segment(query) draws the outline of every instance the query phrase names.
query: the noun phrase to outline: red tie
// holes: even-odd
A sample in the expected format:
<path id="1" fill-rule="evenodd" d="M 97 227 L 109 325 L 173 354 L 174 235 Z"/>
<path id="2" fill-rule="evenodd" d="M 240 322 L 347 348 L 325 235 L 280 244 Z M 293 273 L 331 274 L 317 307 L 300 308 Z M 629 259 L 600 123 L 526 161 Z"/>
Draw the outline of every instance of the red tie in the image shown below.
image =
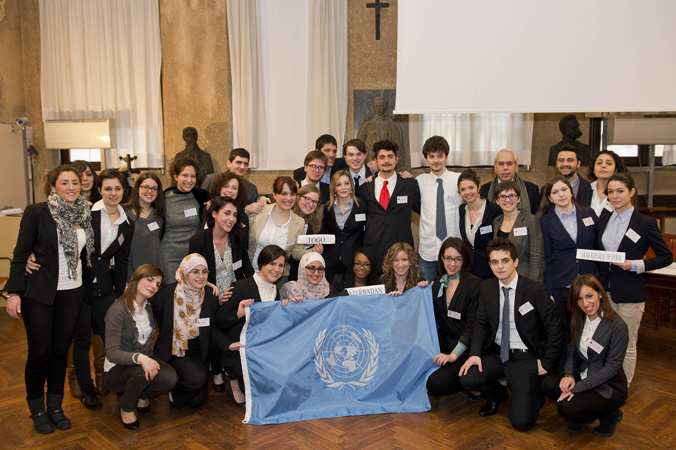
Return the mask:
<path id="1" fill-rule="evenodd" d="M 379 200 L 380 205 L 382 206 L 384 210 L 387 210 L 387 207 L 390 199 L 390 195 L 388 190 L 387 188 L 388 182 L 389 181 L 385 180 L 382 187 Z"/>

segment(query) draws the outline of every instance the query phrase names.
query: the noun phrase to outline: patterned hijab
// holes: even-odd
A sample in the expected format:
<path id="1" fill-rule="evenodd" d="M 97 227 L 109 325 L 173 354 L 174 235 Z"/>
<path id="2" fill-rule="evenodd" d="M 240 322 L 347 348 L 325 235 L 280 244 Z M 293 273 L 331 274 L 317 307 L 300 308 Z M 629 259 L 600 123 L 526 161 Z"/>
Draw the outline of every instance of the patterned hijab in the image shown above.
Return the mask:
<path id="1" fill-rule="evenodd" d="M 83 196 L 79 196 L 73 205 L 70 204 L 56 193 L 51 192 L 47 200 L 47 204 L 51 214 L 56 224 L 59 243 L 63 249 L 66 260 L 68 271 L 68 279 L 75 280 L 77 273 L 77 268 L 79 256 L 77 234 L 75 225 L 79 225 L 85 231 L 86 241 L 87 265 L 91 267 L 91 257 L 94 253 L 94 234 L 91 223 L 91 214 L 89 205 Z"/>
<path id="2" fill-rule="evenodd" d="M 190 271 L 201 265 L 207 268 L 208 266 L 206 260 L 200 254 L 194 253 L 185 257 L 182 261 L 176 273 L 176 277 L 177 285 L 174 291 L 174 321 L 172 347 L 172 355 L 179 357 L 183 357 L 188 347 L 188 341 L 190 337 L 195 337 L 199 335 L 199 327 L 198 323 L 205 294 L 204 288 L 200 289 L 196 289 L 190 285 L 188 279 Z"/>
<path id="3" fill-rule="evenodd" d="M 326 264 L 321 254 L 314 252 L 307 252 L 301 259 L 299 263 L 298 276 L 298 281 L 292 281 L 285 284 L 282 288 L 280 293 L 281 297 L 286 299 L 299 296 L 305 299 L 317 299 L 326 298 L 330 292 L 330 286 L 324 275 L 317 285 L 313 285 L 307 280 L 305 268 L 313 262 L 321 262 L 325 268 Z"/>

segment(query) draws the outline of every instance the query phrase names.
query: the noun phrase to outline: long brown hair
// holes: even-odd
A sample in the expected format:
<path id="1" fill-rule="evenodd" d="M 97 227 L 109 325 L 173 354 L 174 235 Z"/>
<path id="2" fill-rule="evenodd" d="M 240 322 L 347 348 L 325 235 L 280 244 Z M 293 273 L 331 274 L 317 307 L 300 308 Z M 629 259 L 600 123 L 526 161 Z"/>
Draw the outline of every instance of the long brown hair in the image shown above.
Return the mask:
<path id="1" fill-rule="evenodd" d="M 570 182 L 567 178 L 561 175 L 556 175 L 549 180 L 545 186 L 540 206 L 535 217 L 540 218 L 545 216 L 554 205 L 549 198 L 554 185 L 559 182 L 563 183 L 567 186 L 571 193 L 571 200 L 574 208 L 580 211 L 580 208 L 575 197 L 574 191 Z"/>
<path id="2" fill-rule="evenodd" d="M 292 208 L 292 211 L 299 216 L 303 218 L 308 227 L 308 232 L 315 234 L 319 233 L 321 230 L 323 218 L 323 208 L 321 194 L 319 190 L 315 185 L 307 184 L 299 189 L 297 192 L 296 202 Z M 318 203 L 314 212 L 307 216 L 304 215 L 300 209 L 299 204 L 302 197 L 309 193 L 316 193 L 318 196 Z"/>
<path id="3" fill-rule="evenodd" d="M 584 325 L 587 316 L 578 305 L 578 301 L 581 289 L 585 286 L 590 288 L 598 293 L 600 303 L 598 311 L 599 316 L 604 320 L 612 322 L 614 319 L 614 313 L 607 295 L 599 280 L 595 276 L 588 274 L 582 274 L 575 278 L 571 284 L 569 291 L 567 306 L 569 315 L 571 319 L 570 341 L 574 343 L 580 338 Z"/>
<path id="4" fill-rule="evenodd" d="M 383 272 L 381 278 L 387 292 L 393 291 L 397 289 L 396 280 L 396 276 L 394 272 L 393 265 L 394 260 L 400 251 L 404 251 L 407 255 L 409 259 L 410 265 L 404 290 L 414 288 L 420 280 L 421 276 L 417 258 L 413 249 L 409 244 L 403 242 L 399 242 L 392 245 L 388 250 L 385 256 L 382 268 Z"/>
<path id="5" fill-rule="evenodd" d="M 165 278 L 161 269 L 154 265 L 150 264 L 145 264 L 138 267 L 134 272 L 125 291 L 119 299 L 133 316 L 135 309 L 134 303 L 137 295 L 138 283 L 141 279 L 151 277 L 162 277 L 162 281 L 160 287 L 164 286 Z M 152 298 L 147 300 L 152 301 Z"/>
<path id="6" fill-rule="evenodd" d="M 337 200 L 338 198 L 336 194 L 336 186 L 340 177 L 347 176 L 351 186 L 351 190 L 350 195 L 356 207 L 360 206 L 359 205 L 359 201 L 355 194 L 355 189 L 356 189 L 353 178 L 350 175 L 349 171 L 344 169 L 336 172 L 332 177 L 330 185 L 330 197 L 327 205 L 327 209 L 331 209 Z"/>

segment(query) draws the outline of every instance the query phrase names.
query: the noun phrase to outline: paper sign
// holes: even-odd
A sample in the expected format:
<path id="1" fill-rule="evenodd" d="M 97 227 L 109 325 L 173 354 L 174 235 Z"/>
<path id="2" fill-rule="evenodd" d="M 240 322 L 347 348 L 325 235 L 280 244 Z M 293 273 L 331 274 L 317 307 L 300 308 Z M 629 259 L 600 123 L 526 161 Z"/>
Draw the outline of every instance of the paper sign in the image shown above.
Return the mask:
<path id="1" fill-rule="evenodd" d="M 374 285 L 370 286 L 358 287 L 346 288 L 346 290 L 350 296 L 362 295 L 379 294 L 385 294 L 385 287 L 384 283 L 379 285 Z"/>
<path id="2" fill-rule="evenodd" d="M 335 244 L 335 235 L 329 234 L 317 234 L 313 235 L 299 235 L 297 239 L 297 244 L 308 244 L 312 245 L 319 244 Z"/>
<path id="3" fill-rule="evenodd" d="M 600 262 L 617 263 L 623 263 L 625 260 L 625 252 L 613 252 L 596 250 L 582 249 L 577 249 L 576 255 L 576 259 L 588 260 Z"/>

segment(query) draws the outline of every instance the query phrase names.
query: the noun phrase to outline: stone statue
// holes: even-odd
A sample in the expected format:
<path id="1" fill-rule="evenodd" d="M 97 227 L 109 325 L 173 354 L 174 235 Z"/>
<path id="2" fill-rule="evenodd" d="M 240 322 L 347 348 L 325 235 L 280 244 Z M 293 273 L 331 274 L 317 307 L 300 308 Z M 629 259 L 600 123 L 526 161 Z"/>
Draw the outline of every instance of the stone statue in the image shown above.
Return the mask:
<path id="1" fill-rule="evenodd" d="M 591 150 L 589 146 L 576 140 L 582 136 L 579 123 L 575 115 L 570 114 L 563 117 L 559 123 L 559 128 L 562 134 L 562 140 L 556 144 L 550 147 L 548 166 L 556 166 L 556 160 L 558 152 L 564 148 L 575 149 L 578 155 L 582 167 L 589 166 L 591 162 Z"/>
<path id="2" fill-rule="evenodd" d="M 393 118 L 385 114 L 388 105 L 386 99 L 382 97 L 376 97 L 373 101 L 375 115 L 367 117 L 361 125 L 357 134 L 357 138 L 362 140 L 366 143 L 367 153 L 372 159 L 374 158 L 373 149 L 373 144 L 382 140 L 389 140 L 397 144 L 403 156 L 404 150 L 403 134 L 399 125 L 395 122 Z M 406 158 L 400 156 L 397 170 L 402 170 L 405 164 Z"/>
<path id="3" fill-rule="evenodd" d="M 187 157 L 193 159 L 199 166 L 198 183 L 201 183 L 208 174 L 214 173 L 213 163 L 210 154 L 200 148 L 197 143 L 198 135 L 196 128 L 188 126 L 183 129 L 183 138 L 186 143 L 185 149 L 175 155 L 175 159 Z"/>

